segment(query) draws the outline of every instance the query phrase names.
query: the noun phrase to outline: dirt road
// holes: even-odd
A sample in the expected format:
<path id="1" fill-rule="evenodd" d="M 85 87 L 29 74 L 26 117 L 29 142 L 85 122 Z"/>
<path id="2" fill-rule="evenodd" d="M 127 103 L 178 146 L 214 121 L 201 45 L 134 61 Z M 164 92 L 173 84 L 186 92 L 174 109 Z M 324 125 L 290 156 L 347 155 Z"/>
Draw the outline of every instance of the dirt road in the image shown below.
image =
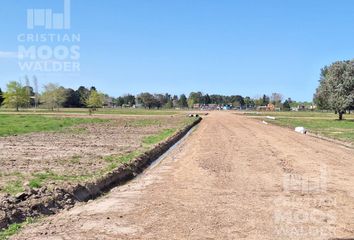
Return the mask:
<path id="1" fill-rule="evenodd" d="M 274 126 L 263 124 L 259 121 L 231 113 L 221 112 L 214 112 L 207 116 L 192 134 L 168 154 L 165 159 L 136 179 L 121 187 L 115 188 L 108 194 L 98 199 L 45 219 L 24 229 L 15 239 L 328 239 L 334 237 L 354 237 L 354 150 Z"/>

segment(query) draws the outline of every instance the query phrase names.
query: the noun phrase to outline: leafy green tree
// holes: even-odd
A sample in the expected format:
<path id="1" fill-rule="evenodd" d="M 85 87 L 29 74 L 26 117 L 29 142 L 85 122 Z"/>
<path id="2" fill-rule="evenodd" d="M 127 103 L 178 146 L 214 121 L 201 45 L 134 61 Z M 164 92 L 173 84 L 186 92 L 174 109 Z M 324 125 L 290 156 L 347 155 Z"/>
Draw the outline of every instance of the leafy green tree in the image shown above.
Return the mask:
<path id="1" fill-rule="evenodd" d="M 90 94 L 90 90 L 83 86 L 81 86 L 77 89 L 77 93 L 79 98 L 79 107 L 84 107 L 86 106 L 86 102 Z"/>
<path id="2" fill-rule="evenodd" d="M 316 94 L 315 92 L 313 102 L 317 105 L 318 109 L 327 110 L 331 109 L 329 102 L 329 90 L 326 88 L 328 87 L 326 83 L 326 76 L 328 72 L 328 68 L 326 65 L 325 67 L 321 69 L 320 79 L 319 81 L 320 85 L 319 86 L 316 90 Z"/>
<path id="3" fill-rule="evenodd" d="M 22 107 L 28 106 L 30 99 L 26 87 L 23 87 L 21 83 L 14 81 L 12 81 L 7 84 L 7 90 L 3 95 L 4 100 L 3 100 L 2 104 L 6 107 L 12 107 L 16 109 L 16 111 L 19 111 L 19 108 Z"/>
<path id="4" fill-rule="evenodd" d="M 47 107 L 53 111 L 56 107 L 59 111 L 59 108 L 63 106 L 63 105 L 67 99 L 67 93 L 65 88 L 59 86 L 59 85 L 51 83 L 49 83 L 44 86 L 44 91 L 41 97 L 41 102 L 43 102 Z"/>
<path id="5" fill-rule="evenodd" d="M 325 104 L 329 104 L 327 105 L 338 114 L 339 120 L 343 120 L 343 114 L 348 110 L 350 110 L 354 103 L 354 60 L 352 61 L 339 61 L 335 62 L 328 67 L 327 68 L 324 78 L 320 80 L 320 85 L 318 89 L 316 94 L 319 96 L 326 97 Z"/>
<path id="6" fill-rule="evenodd" d="M 244 102 L 246 106 L 246 108 L 254 107 L 255 103 L 254 100 L 247 96 L 244 98 Z"/>
<path id="7" fill-rule="evenodd" d="M 114 102 L 115 102 L 115 105 L 120 107 L 124 104 L 124 100 L 123 97 L 119 97 L 117 98 L 116 98 Z"/>
<path id="8" fill-rule="evenodd" d="M 195 100 L 191 98 L 188 98 L 187 103 L 188 103 L 188 107 L 191 108 L 193 108 L 194 104 L 196 104 Z"/>
<path id="9" fill-rule="evenodd" d="M 290 104 L 288 100 L 285 100 L 283 104 L 283 110 L 286 111 L 290 111 L 291 107 L 290 108 Z"/>
<path id="10" fill-rule="evenodd" d="M 95 111 L 98 109 L 96 108 L 101 108 L 103 106 L 104 98 L 103 94 L 100 93 L 93 89 L 90 92 L 90 94 L 86 101 L 86 106 L 91 110 Z"/>
<path id="11" fill-rule="evenodd" d="M 245 104 L 244 99 L 242 96 L 238 95 L 232 95 L 234 96 L 230 96 L 229 100 L 229 104 L 230 103 L 235 107 L 241 107 Z"/>
<path id="12" fill-rule="evenodd" d="M 173 108 L 173 102 L 171 98 L 169 101 L 168 99 L 168 101 L 164 106 L 164 107 L 169 109 Z"/>
<path id="13" fill-rule="evenodd" d="M 80 107 L 80 97 L 77 91 L 72 90 L 74 89 L 69 88 L 64 90 L 67 97 L 65 102 L 63 103 L 63 107 L 71 107 L 75 108 L 76 107 Z"/>
<path id="14" fill-rule="evenodd" d="M 159 108 L 160 106 L 160 102 L 151 94 L 147 92 L 139 94 L 138 98 L 139 98 L 141 102 L 144 107 L 150 109 L 155 107 Z"/>
<path id="15" fill-rule="evenodd" d="M 170 99 L 170 95 L 167 94 L 167 98 L 166 95 L 160 94 L 155 94 L 154 97 L 155 98 L 157 102 L 156 103 L 158 108 L 165 105 Z"/>
<path id="16" fill-rule="evenodd" d="M 264 94 L 262 98 L 262 103 L 260 103 L 264 106 L 268 105 L 270 102 L 270 98 L 266 95 Z"/>
<path id="17" fill-rule="evenodd" d="M 135 96 L 131 94 L 127 94 L 122 97 L 123 101 L 123 102 L 122 106 L 124 104 L 131 107 L 132 106 L 136 104 L 135 97 Z"/>
<path id="18" fill-rule="evenodd" d="M 211 103 L 216 104 L 226 104 L 225 97 L 225 96 L 214 94 L 212 95 L 210 95 L 210 99 Z"/>
<path id="19" fill-rule="evenodd" d="M 207 94 L 203 96 L 202 99 L 203 99 L 202 102 L 204 104 L 210 104 L 211 103 L 211 99 L 209 95 Z"/>
<path id="20" fill-rule="evenodd" d="M 183 108 L 187 108 L 188 106 L 188 104 L 187 99 L 185 94 L 181 94 L 179 98 L 178 103 L 179 107 Z"/>
<path id="21" fill-rule="evenodd" d="M 203 95 L 201 92 L 191 92 L 188 98 L 188 105 L 191 109 L 192 108 L 194 104 L 202 103 L 202 99 Z"/>

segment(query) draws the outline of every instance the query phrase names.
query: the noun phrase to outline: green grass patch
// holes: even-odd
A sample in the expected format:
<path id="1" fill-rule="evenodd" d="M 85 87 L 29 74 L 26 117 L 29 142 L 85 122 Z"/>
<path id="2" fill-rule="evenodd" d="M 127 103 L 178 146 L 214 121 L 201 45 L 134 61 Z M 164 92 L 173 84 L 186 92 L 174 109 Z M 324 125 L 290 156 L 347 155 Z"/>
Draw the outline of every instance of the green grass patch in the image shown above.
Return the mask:
<path id="1" fill-rule="evenodd" d="M 75 182 L 85 180 L 93 176 L 89 175 L 59 175 L 53 172 L 47 171 L 49 172 L 42 172 L 33 174 L 32 173 L 33 177 L 29 182 L 29 187 L 32 188 L 38 188 L 42 187 L 45 183 L 46 182 L 51 181 L 55 181 L 59 182 L 68 181 Z"/>
<path id="2" fill-rule="evenodd" d="M 143 138 L 143 144 L 149 145 L 153 145 L 158 143 L 164 140 L 169 137 L 174 133 L 175 133 L 176 129 L 166 129 L 161 132 L 157 134 L 149 136 Z"/>
<path id="3" fill-rule="evenodd" d="M 23 182 L 23 181 L 19 179 L 8 182 L 5 186 L 4 185 L 3 191 L 9 194 L 14 195 L 16 194 L 24 191 Z"/>
<path id="4" fill-rule="evenodd" d="M 156 119 L 136 119 L 138 120 L 133 120 L 128 122 L 127 125 L 127 126 L 136 127 L 144 127 L 157 125 L 161 125 L 161 121 Z"/>
<path id="5" fill-rule="evenodd" d="M 123 155 L 113 155 L 104 157 L 104 160 L 108 162 L 109 164 L 106 170 L 109 171 L 111 171 L 115 169 L 120 165 L 124 163 L 128 163 L 129 162 L 140 155 L 141 153 L 141 152 L 137 150 Z"/>
<path id="6" fill-rule="evenodd" d="M 262 119 L 266 116 L 273 116 L 277 119 L 273 120 L 269 119 L 265 119 L 267 122 L 282 126 L 288 127 L 293 129 L 300 126 L 304 127 L 313 133 L 336 139 L 350 142 L 354 143 L 354 114 L 345 114 L 345 120 L 340 121 L 336 119 L 339 117 L 333 113 L 311 112 L 263 112 L 255 115 Z"/>
<path id="7" fill-rule="evenodd" d="M 5 136 L 21 134 L 35 132 L 58 131 L 65 129 L 65 128 L 84 123 L 94 123 L 108 121 L 102 119 L 80 118 L 73 118 L 65 117 L 65 118 L 45 116 L 41 115 L 16 115 L 0 114 L 0 136 Z"/>
<path id="8" fill-rule="evenodd" d="M 288 118 L 280 118 L 269 122 L 272 122 L 278 125 L 294 128 L 300 126 L 307 128 L 311 132 L 316 133 L 321 135 L 346 141 L 354 142 L 354 120 L 342 120 L 342 121 L 330 119 L 310 119 Z"/>
<path id="9" fill-rule="evenodd" d="M 0 232 L 0 240 L 6 240 L 10 238 L 12 236 L 18 233 L 23 227 L 27 225 L 35 222 L 36 221 L 32 218 L 27 218 L 25 222 L 21 223 L 17 223 L 11 224 L 8 228 L 1 231 Z"/>
<path id="10" fill-rule="evenodd" d="M 94 114 L 108 114 L 129 115 L 173 115 L 177 114 L 182 111 L 181 110 L 169 109 L 153 109 L 135 108 L 137 109 L 131 108 L 116 108 L 112 109 L 106 108 L 101 108 L 94 112 Z M 46 109 L 42 109 L 39 108 L 35 109 L 21 109 L 20 112 L 33 113 L 35 112 L 38 113 L 81 113 L 88 114 L 89 110 L 86 108 L 62 108 L 58 110 L 60 111 L 53 111 Z M 12 112 L 16 112 L 15 109 L 0 108 L 0 112 L 5 112 L 7 113 Z"/>
<path id="11" fill-rule="evenodd" d="M 262 111 L 264 112 L 245 112 L 246 115 L 263 117 L 264 116 L 284 117 L 299 118 L 313 118 L 332 119 L 338 119 L 338 115 L 333 112 L 303 111 L 298 111 L 270 112 L 266 112 Z M 345 113 L 344 118 L 350 119 L 354 119 L 354 114 L 346 114 Z"/>

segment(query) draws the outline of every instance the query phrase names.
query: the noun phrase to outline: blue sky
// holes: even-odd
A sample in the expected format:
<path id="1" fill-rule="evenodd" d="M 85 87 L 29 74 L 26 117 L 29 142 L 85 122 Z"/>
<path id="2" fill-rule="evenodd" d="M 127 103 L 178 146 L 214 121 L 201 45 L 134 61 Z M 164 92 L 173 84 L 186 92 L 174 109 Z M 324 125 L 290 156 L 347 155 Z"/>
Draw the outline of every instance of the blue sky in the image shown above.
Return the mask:
<path id="1" fill-rule="evenodd" d="M 16 52 L 19 44 L 16 37 L 22 33 L 77 33 L 81 35 L 79 60 L 81 67 L 80 73 L 36 73 L 40 86 L 50 81 L 68 87 L 76 88 L 81 85 L 89 86 L 94 85 L 100 90 L 114 96 L 145 91 L 179 94 L 199 90 L 206 93 L 237 94 L 254 97 L 264 93 L 281 92 L 284 96 L 299 100 L 311 100 L 317 84 L 321 67 L 334 61 L 354 58 L 354 1 L 346 0 L 335 1 L 281 0 L 254 1 L 220 0 L 92 0 L 71 0 L 71 27 L 70 31 L 60 30 L 46 30 L 42 28 L 31 30 L 26 29 L 26 10 L 30 8 L 51 8 L 55 12 L 63 12 L 63 0 L 2 0 L 0 11 L 1 18 L 0 25 L 0 87 L 4 89 L 8 81 L 23 78 L 25 74 L 34 75 L 19 70 L 18 61 L 12 53 Z"/>

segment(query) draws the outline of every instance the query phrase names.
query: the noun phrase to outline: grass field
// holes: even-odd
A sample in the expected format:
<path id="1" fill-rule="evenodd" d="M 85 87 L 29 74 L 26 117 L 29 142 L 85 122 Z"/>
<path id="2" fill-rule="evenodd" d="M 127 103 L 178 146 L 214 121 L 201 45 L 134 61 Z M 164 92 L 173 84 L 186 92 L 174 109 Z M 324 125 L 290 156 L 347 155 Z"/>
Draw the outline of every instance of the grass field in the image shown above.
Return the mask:
<path id="1" fill-rule="evenodd" d="M 55 131 L 59 131 L 66 128 L 79 124 L 88 123 L 95 123 L 107 121 L 102 119 L 78 118 L 70 118 L 52 117 L 37 115 L 18 115 L 0 114 L 0 136 L 5 136 L 21 134 L 34 132 Z"/>
<path id="2" fill-rule="evenodd" d="M 182 110 L 166 109 L 150 109 L 136 108 L 138 109 L 130 108 L 101 108 L 94 112 L 94 114 L 107 114 L 130 115 L 173 115 L 178 114 Z M 16 112 L 15 109 L 0 108 L 0 113 L 48 113 L 48 114 L 55 113 L 81 113 L 88 114 L 88 109 L 84 108 L 62 108 L 57 111 L 58 110 L 53 111 L 46 109 L 41 108 L 35 109 L 20 109 L 20 111 Z"/>
<path id="3" fill-rule="evenodd" d="M 37 188 L 44 186 L 52 187 L 81 182 L 98 177 L 118 167 L 119 165 L 130 161 L 152 147 L 172 135 L 178 130 L 191 123 L 196 118 L 188 118 L 183 111 L 171 114 L 167 111 L 158 110 L 158 114 L 153 115 L 157 110 L 147 111 L 149 110 L 132 109 L 128 115 L 97 115 L 93 116 L 79 115 L 70 116 L 65 113 L 58 113 L 54 116 L 28 113 L 22 114 L 14 114 L 10 112 L 4 114 L 0 113 L 0 161 L 3 165 L 0 169 L 0 193 L 7 193 L 13 195 L 23 191 L 26 187 Z"/>
<path id="4" fill-rule="evenodd" d="M 276 120 L 266 119 L 267 122 L 282 126 L 293 128 L 300 126 L 307 128 L 310 132 L 322 135 L 328 137 L 340 140 L 349 142 L 354 143 L 354 114 L 348 114 L 344 115 L 345 119 L 341 121 L 337 120 L 338 116 L 333 113 L 311 112 L 260 112 L 256 113 L 247 113 L 247 114 L 257 118 L 263 119 L 267 116 L 272 116 L 276 118 Z"/>

